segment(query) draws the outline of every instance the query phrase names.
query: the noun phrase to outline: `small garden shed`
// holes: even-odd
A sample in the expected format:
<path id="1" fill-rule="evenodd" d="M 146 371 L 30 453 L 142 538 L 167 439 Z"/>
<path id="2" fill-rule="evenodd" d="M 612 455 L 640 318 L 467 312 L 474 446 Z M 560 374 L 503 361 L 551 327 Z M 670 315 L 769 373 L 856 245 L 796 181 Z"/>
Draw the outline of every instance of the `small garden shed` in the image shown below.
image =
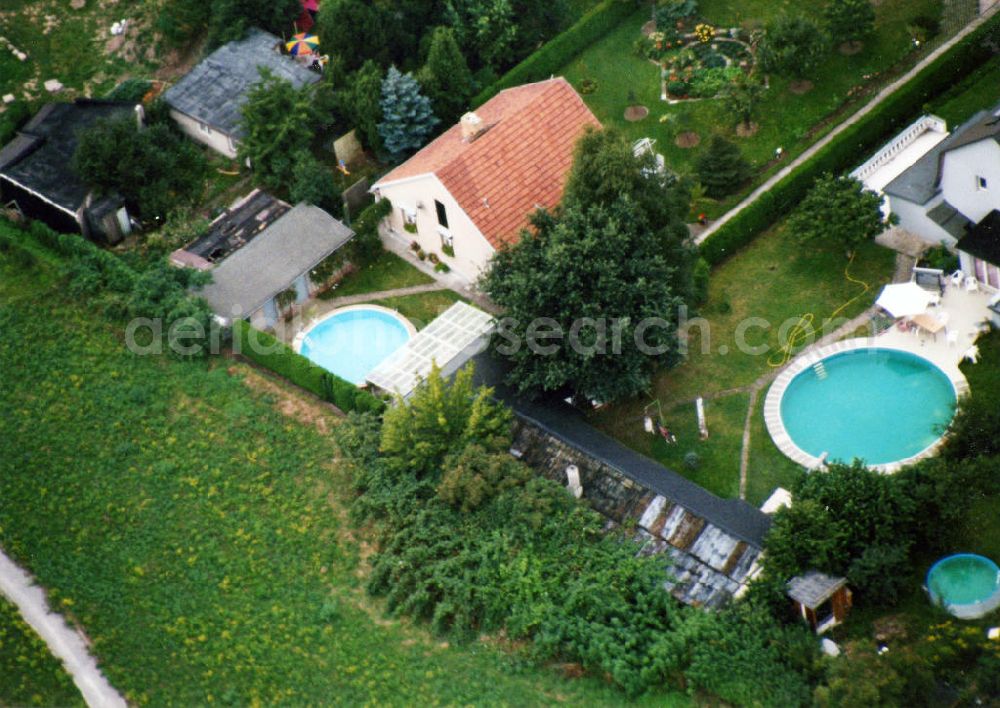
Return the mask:
<path id="1" fill-rule="evenodd" d="M 848 587 L 846 578 L 832 576 L 816 571 L 810 571 L 802 575 L 792 578 L 787 585 L 787 594 L 792 600 L 797 611 L 810 625 L 816 633 L 821 633 L 837 625 L 845 619 L 852 604 L 852 593 Z"/>

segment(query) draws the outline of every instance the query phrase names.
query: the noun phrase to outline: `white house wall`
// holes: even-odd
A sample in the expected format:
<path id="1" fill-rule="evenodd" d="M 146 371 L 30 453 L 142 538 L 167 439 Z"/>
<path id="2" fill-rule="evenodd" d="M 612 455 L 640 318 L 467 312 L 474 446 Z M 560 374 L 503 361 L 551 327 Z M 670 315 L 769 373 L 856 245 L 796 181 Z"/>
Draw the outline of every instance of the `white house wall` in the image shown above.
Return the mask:
<path id="1" fill-rule="evenodd" d="M 896 214 L 899 218 L 898 228 L 906 231 L 933 245 L 940 245 L 943 240 L 948 246 L 955 245 L 956 239 L 926 215 L 928 211 L 941 202 L 941 196 L 933 197 L 926 205 L 920 205 L 893 195 L 889 195 L 889 204 L 892 212 Z"/>
<path id="2" fill-rule="evenodd" d="M 397 234 L 410 241 L 417 241 L 425 252 L 437 254 L 452 269 L 469 280 L 475 280 L 487 265 L 495 250 L 436 176 L 430 174 L 423 177 L 413 178 L 379 187 L 380 195 L 392 202 L 393 208 L 387 220 L 390 226 Z M 441 249 L 443 244 L 439 229 L 434 200 L 440 201 L 445 207 L 454 246 L 454 257 L 446 256 Z M 417 233 L 408 233 L 404 227 L 403 209 L 415 211 Z"/>
<path id="3" fill-rule="evenodd" d="M 228 135 L 210 127 L 207 133 L 201 129 L 200 122 L 181 112 L 171 109 L 170 116 L 188 137 L 207 146 L 217 152 L 229 158 L 235 158 L 238 154 L 231 144 Z"/>
<path id="4" fill-rule="evenodd" d="M 944 156 L 941 181 L 941 189 L 948 202 L 976 224 L 993 209 L 1000 209 L 1000 145 L 994 139 L 986 139 L 948 151 Z M 988 183 L 984 190 L 978 187 L 977 177 L 984 177 Z"/>

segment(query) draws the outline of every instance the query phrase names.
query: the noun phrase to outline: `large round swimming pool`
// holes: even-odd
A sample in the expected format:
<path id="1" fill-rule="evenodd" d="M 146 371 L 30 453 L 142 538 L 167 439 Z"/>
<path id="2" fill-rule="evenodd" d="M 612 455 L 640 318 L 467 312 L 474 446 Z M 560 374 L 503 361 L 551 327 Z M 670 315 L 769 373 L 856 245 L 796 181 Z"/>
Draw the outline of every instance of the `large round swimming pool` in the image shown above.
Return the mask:
<path id="1" fill-rule="evenodd" d="M 303 333 L 298 342 L 298 352 L 313 362 L 344 379 L 358 385 L 363 384 L 368 373 L 407 342 L 412 334 L 412 326 L 399 314 L 384 308 L 368 306 L 358 306 L 335 311 L 313 325 Z"/>
<path id="2" fill-rule="evenodd" d="M 963 619 L 971 619 L 981 617 L 1000 605 L 1000 568 L 990 559 L 980 555 L 967 553 L 953 555 L 940 560 L 933 565 L 927 574 L 926 583 L 927 590 L 933 602 L 941 605 L 952 614 Z"/>
<path id="3" fill-rule="evenodd" d="M 803 370 L 790 381 L 781 398 L 780 415 L 787 433 L 795 445 L 808 454 L 818 458 L 826 454 L 829 460 L 851 461 L 857 457 L 870 465 L 883 465 L 911 458 L 934 444 L 953 417 L 956 398 L 955 390 L 947 375 L 936 366 L 922 357 L 902 351 L 876 348 L 865 348 L 832 355 Z"/>

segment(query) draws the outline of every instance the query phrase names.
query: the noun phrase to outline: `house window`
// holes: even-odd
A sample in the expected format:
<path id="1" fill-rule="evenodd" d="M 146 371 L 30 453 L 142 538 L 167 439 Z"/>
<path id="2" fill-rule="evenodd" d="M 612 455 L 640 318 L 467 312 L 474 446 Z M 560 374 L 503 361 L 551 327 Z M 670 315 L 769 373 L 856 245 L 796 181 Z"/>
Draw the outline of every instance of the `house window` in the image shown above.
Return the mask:
<path id="1" fill-rule="evenodd" d="M 988 188 L 988 183 L 986 178 L 981 176 L 976 176 L 976 183 L 978 190 L 984 190 Z"/>
<path id="2" fill-rule="evenodd" d="M 200 131 L 205 134 L 211 134 L 211 128 L 207 124 L 203 122 L 199 122 L 198 126 Z"/>
<path id="3" fill-rule="evenodd" d="M 445 228 L 449 228 L 446 209 L 444 205 L 440 201 L 435 200 L 435 206 L 439 225 Z"/>

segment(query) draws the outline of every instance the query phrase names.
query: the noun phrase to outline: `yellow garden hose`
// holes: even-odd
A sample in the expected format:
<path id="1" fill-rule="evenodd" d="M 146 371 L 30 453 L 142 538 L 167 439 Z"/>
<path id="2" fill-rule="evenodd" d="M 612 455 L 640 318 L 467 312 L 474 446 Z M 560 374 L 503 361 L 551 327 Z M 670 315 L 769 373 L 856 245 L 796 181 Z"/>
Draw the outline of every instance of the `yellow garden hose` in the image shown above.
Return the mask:
<path id="1" fill-rule="evenodd" d="M 797 348 L 806 342 L 813 329 L 813 323 L 815 319 L 814 313 L 810 312 L 801 315 L 798 322 L 791 329 L 785 344 L 768 358 L 768 365 L 775 368 L 782 367 L 791 360 Z M 844 276 L 849 282 L 860 285 L 863 289 L 856 295 L 844 303 L 831 314 L 828 319 L 833 320 L 851 305 L 870 291 L 871 285 L 852 276 L 849 271 L 854 259 L 853 253 L 844 269 Z"/>

